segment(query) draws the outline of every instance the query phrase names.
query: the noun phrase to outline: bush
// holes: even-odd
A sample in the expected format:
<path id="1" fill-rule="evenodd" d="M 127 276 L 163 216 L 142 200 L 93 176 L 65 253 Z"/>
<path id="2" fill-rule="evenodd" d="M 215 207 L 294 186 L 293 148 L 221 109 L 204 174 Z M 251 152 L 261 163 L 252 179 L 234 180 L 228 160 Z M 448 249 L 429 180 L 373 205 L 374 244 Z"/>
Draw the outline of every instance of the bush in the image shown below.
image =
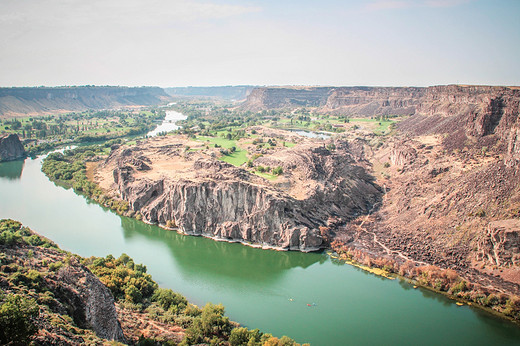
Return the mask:
<path id="1" fill-rule="evenodd" d="M 191 344 L 205 342 L 210 342 L 214 337 L 225 338 L 230 334 L 232 327 L 228 317 L 224 316 L 224 308 L 222 304 L 214 305 L 208 302 L 203 309 L 201 315 L 193 320 L 193 324 L 186 331 L 187 341 Z"/>
<path id="2" fill-rule="evenodd" d="M 37 332 L 37 328 L 34 320 L 39 316 L 39 307 L 33 299 L 28 299 L 20 295 L 14 294 L 9 294 L 8 296 L 0 297 L 0 344 L 24 345 L 29 344 L 31 336 Z"/>
<path id="3" fill-rule="evenodd" d="M 176 311 L 184 311 L 186 308 L 188 303 L 185 297 L 178 293 L 174 292 L 170 289 L 166 289 L 158 288 L 154 293 L 151 298 L 153 302 L 157 302 L 164 310 L 169 310 L 173 308 Z"/>
<path id="4" fill-rule="evenodd" d="M 282 175 L 283 173 L 283 168 L 280 166 L 278 166 L 274 168 L 272 172 L 275 175 Z"/>

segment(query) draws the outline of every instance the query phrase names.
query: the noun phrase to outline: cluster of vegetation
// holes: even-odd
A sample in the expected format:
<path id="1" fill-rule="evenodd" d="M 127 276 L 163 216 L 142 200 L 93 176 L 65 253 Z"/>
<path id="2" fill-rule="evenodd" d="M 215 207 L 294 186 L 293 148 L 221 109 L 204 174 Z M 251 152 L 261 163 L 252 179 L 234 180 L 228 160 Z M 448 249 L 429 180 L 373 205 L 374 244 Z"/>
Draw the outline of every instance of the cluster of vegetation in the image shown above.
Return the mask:
<path id="1" fill-rule="evenodd" d="M 197 136 L 218 137 L 224 134 L 225 138 L 238 140 L 246 135 L 245 129 L 251 126 L 260 125 L 278 128 L 295 129 L 340 133 L 350 131 L 354 131 L 362 127 L 378 135 L 387 133 L 394 127 L 396 115 L 385 115 L 369 118 L 352 118 L 347 116 L 318 113 L 316 109 L 301 108 L 290 110 L 285 109 L 265 110 L 259 112 L 243 111 L 229 104 L 219 104 L 209 101 L 191 100 L 177 103 L 176 109 L 187 116 L 187 120 L 180 122 L 181 128 L 176 132 L 194 137 Z"/>
<path id="2" fill-rule="evenodd" d="M 188 302 L 185 297 L 169 289 L 159 288 L 150 275 L 146 273 L 146 267 L 135 263 L 128 255 L 122 254 L 118 259 L 110 255 L 104 258 L 91 257 L 82 261 L 111 291 L 117 301 L 126 308 L 147 313 L 149 318 L 162 322 L 181 326 L 186 329 L 186 337 L 181 344 L 190 345 L 196 344 L 231 345 L 297 345 L 293 340 L 285 336 L 279 339 L 269 334 L 265 334 L 257 330 L 248 330 L 231 321 L 225 315 L 225 308 L 220 304 L 216 305 L 208 303 L 202 309 Z M 146 340 L 150 342 L 160 341 L 165 344 L 165 340 Z"/>
<path id="3" fill-rule="evenodd" d="M 271 172 L 273 175 L 278 176 L 283 174 L 283 168 L 280 166 L 279 166 L 272 168 L 269 166 L 265 166 L 260 165 L 256 166 L 256 171 L 260 173 Z"/>
<path id="4" fill-rule="evenodd" d="M 13 247 L 22 246 L 25 256 L 0 254 L 0 340 L 1 344 L 25 345 L 29 343 L 43 321 L 71 337 L 79 336 L 83 342 L 100 342 L 92 331 L 78 328 L 70 314 L 59 313 L 61 304 L 56 299 L 52 287 L 47 281 L 56 280 L 55 273 L 61 268 L 66 266 L 83 264 L 107 286 L 116 300 L 123 308 L 145 314 L 151 319 L 174 326 L 179 326 L 185 329 L 185 338 L 180 345 L 208 344 L 217 345 L 275 345 L 282 346 L 299 345 L 287 337 L 278 338 L 266 333 L 241 327 L 226 316 L 224 307 L 220 304 L 216 305 L 209 303 L 202 308 L 189 303 L 185 297 L 169 289 L 160 288 L 147 271 L 146 265 L 136 264 L 127 254 L 122 254 L 119 258 L 109 255 L 103 258 L 95 257 L 84 259 L 61 250 L 54 244 L 13 220 L 0 220 L 0 238 L 10 240 L 2 245 Z M 57 261 L 35 256 L 36 247 L 53 248 L 62 254 L 63 260 Z M 138 344 L 173 344 L 172 340 L 162 339 L 153 340 L 142 337 Z"/>
<path id="5" fill-rule="evenodd" d="M 146 111 L 135 112 L 131 111 L 112 111 L 108 110 L 98 111 L 87 111 L 79 113 L 10 119 L 0 120 L 0 133 L 17 133 L 21 139 L 25 139 L 26 149 L 29 154 L 33 155 L 56 147 L 65 143 L 85 143 L 110 140 L 111 139 L 143 134 L 153 129 L 165 115 L 165 110 L 151 109 Z"/>
<path id="6" fill-rule="evenodd" d="M 58 248 L 56 244 L 49 240 L 33 233 L 29 228 L 22 226 L 20 222 L 15 221 L 11 220 L 0 220 L 0 245 L 29 244 L 27 245 L 40 246 L 46 248 L 52 248 L 56 249 Z"/>
<path id="7" fill-rule="evenodd" d="M 374 258 L 337 240 L 332 242 L 331 247 L 338 255 L 340 260 L 351 261 L 372 267 L 380 268 L 387 273 L 393 273 L 414 280 L 417 284 L 452 297 L 474 303 L 493 310 L 503 314 L 514 320 L 520 321 L 520 297 L 491 291 L 489 289 L 478 284 L 469 282 L 457 274 L 457 272 L 451 269 L 443 269 L 433 265 L 421 266 L 417 266 L 411 262 L 407 262 L 400 264 L 393 260 L 386 258 Z"/>
<path id="8" fill-rule="evenodd" d="M 55 273 L 63 266 L 70 265 L 72 256 L 59 249 L 56 244 L 36 234 L 19 222 L 6 219 L 0 221 L 0 248 L 20 249 L 13 254 L 9 254 L 4 251 L 0 252 L 0 345 L 29 345 L 40 326 L 46 326 L 52 329 L 55 334 L 63 333 L 69 335 L 69 341 L 76 343 L 98 343 L 102 342 L 93 331 L 79 328 L 75 325 L 72 316 L 66 312 L 63 305 L 56 300 L 52 285 L 48 283 L 56 280 Z M 64 261 L 53 261 L 47 258 L 36 257 L 37 248 L 51 249 L 66 256 Z"/>
<path id="9" fill-rule="evenodd" d="M 0 343 L 4 345 L 28 345 L 32 336 L 38 331 L 35 321 L 39 314 L 39 308 L 34 300 L 18 294 L 12 294 L 5 295 L 0 292 Z"/>
<path id="10" fill-rule="evenodd" d="M 68 188 L 73 188 L 75 192 L 80 193 L 97 202 L 102 205 L 115 211 L 119 214 L 126 214 L 129 210 L 129 206 L 127 202 L 110 198 L 105 195 L 98 185 L 90 181 L 87 177 L 86 166 L 86 162 L 90 160 L 96 160 L 97 156 L 107 154 L 112 146 L 121 142 L 120 138 L 103 143 L 103 145 L 95 145 L 80 147 L 71 150 L 67 150 L 62 153 L 58 152 L 49 154 L 43 161 L 42 170 L 51 180 Z"/>

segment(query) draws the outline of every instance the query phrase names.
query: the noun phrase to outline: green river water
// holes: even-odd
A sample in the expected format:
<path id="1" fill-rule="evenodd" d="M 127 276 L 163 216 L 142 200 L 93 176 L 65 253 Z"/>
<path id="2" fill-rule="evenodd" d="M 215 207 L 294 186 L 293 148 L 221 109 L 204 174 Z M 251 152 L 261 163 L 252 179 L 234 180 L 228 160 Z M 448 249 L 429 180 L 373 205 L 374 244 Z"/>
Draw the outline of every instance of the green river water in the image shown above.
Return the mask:
<path id="1" fill-rule="evenodd" d="M 159 285 L 178 291 L 200 306 L 208 302 L 223 303 L 230 318 L 250 328 L 257 328 L 278 336 L 287 335 L 299 342 L 308 342 L 315 345 L 520 345 L 520 326 L 469 306 L 459 307 L 446 297 L 421 289 L 413 289 L 406 281 L 384 279 L 348 265 L 334 263 L 326 254 L 270 251 L 196 237 L 185 236 L 115 214 L 66 189 L 57 186 L 50 182 L 41 171 L 41 159 L 30 160 L 0 163 L 0 218 L 13 218 L 56 242 L 61 248 L 85 256 L 99 256 L 128 254 L 138 263 L 144 263 Z"/>

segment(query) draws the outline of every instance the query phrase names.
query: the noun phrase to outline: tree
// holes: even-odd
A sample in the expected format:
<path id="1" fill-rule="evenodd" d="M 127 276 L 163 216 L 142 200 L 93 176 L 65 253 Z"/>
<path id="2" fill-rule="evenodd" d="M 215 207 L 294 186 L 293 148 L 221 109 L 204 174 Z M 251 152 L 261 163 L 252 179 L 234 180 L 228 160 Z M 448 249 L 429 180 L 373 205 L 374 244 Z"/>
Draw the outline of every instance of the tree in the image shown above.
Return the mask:
<path id="1" fill-rule="evenodd" d="M 274 168 L 272 172 L 275 175 L 282 175 L 283 173 L 283 168 L 280 166 L 278 166 Z"/>
<path id="2" fill-rule="evenodd" d="M 188 342 L 193 343 L 200 343 L 206 340 L 211 340 L 214 336 L 221 337 L 229 336 L 232 329 L 232 327 L 228 317 L 224 316 L 224 306 L 220 304 L 216 305 L 209 303 L 207 303 L 203 309 L 201 315 L 195 318 L 192 325 L 186 330 Z"/>
<path id="3" fill-rule="evenodd" d="M 16 294 L 10 294 L 5 297 L 0 297 L 1 304 L 0 307 L 0 344 L 25 345 L 29 344 L 31 336 L 37 332 L 37 328 L 34 321 L 39 315 L 39 309 L 37 303 L 32 299 L 28 299 Z"/>

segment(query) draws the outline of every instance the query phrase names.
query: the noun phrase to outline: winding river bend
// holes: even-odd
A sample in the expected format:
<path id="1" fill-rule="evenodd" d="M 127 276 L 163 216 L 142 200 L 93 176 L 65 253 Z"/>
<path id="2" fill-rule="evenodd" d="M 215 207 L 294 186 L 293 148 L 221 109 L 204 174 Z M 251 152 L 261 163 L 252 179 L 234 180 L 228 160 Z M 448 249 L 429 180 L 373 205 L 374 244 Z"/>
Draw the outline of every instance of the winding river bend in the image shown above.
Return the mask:
<path id="1" fill-rule="evenodd" d="M 269 251 L 197 237 L 185 236 L 115 214 L 73 192 L 54 185 L 41 171 L 41 159 L 0 163 L 0 218 L 16 219 L 59 244 L 61 248 L 86 256 L 99 256 L 128 254 L 138 263 L 146 264 L 149 272 L 160 285 L 182 293 L 199 306 L 208 302 L 223 303 L 230 318 L 252 328 L 257 328 L 278 336 L 287 335 L 301 342 L 309 342 L 313 345 L 381 344 L 388 345 L 416 344 L 427 345 L 452 344 L 477 345 L 518 345 L 520 338 L 520 327 L 471 306 L 459 307 L 449 299 L 422 289 L 414 289 L 404 281 L 383 279 L 351 266 L 334 263 L 326 254 Z"/>

